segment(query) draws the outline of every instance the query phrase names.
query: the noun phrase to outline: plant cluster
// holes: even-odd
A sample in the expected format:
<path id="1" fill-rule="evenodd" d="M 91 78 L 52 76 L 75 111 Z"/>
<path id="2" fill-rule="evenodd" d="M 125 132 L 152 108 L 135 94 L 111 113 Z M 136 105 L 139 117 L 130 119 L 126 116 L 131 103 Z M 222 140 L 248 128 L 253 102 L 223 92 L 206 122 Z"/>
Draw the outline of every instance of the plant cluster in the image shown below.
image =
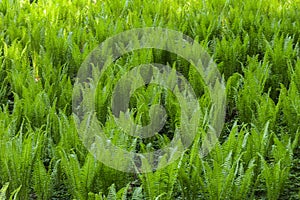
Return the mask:
<path id="1" fill-rule="evenodd" d="M 300 199 L 300 129 L 300 41 L 299 0 L 272 0 L 268 1 L 218 0 L 203 1 L 159 0 L 148 1 L 136 0 L 122 0 L 118 1 L 106 0 L 89 1 L 79 0 L 37 0 L 32 2 L 24 0 L 0 0 L 0 199 L 143 199 Z M 105 133 L 113 143 L 127 150 L 142 152 L 152 151 L 164 147 L 174 138 L 174 130 L 181 125 L 180 118 L 180 103 L 171 92 L 155 85 L 149 85 L 137 89 L 130 99 L 131 118 L 138 124 L 145 125 L 149 124 L 149 105 L 160 104 L 165 107 L 167 115 L 166 123 L 162 130 L 154 137 L 145 139 L 136 138 L 124 134 L 114 122 L 110 108 L 113 90 L 118 80 L 134 66 L 152 62 L 165 64 L 184 75 L 194 90 L 202 110 L 203 116 L 199 121 L 199 130 L 191 147 L 181 155 L 179 159 L 162 169 L 149 173 L 136 174 L 124 173 L 108 167 L 100 162 L 85 148 L 78 134 L 72 112 L 72 94 L 77 72 L 84 60 L 93 49 L 107 38 L 123 31 L 142 27 L 162 27 L 179 31 L 198 41 L 213 58 L 226 81 L 227 106 L 225 124 L 219 141 L 207 156 L 199 158 L 199 150 L 208 126 L 206 117 L 211 108 L 210 99 L 205 85 L 193 65 L 178 56 L 166 51 L 151 49 L 138 50 L 122 57 L 112 64 L 97 85 L 96 106 L 98 120 L 104 124 Z"/>

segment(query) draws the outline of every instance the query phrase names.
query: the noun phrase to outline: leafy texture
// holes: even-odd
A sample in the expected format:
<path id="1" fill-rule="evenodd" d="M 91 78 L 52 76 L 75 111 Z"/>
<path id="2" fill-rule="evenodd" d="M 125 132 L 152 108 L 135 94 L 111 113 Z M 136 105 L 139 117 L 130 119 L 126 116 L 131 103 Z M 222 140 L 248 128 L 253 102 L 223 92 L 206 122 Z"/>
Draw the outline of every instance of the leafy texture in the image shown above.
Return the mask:
<path id="1" fill-rule="evenodd" d="M 143 199 L 300 199 L 300 193 L 300 138 L 300 54 L 299 45 L 300 39 L 299 0 L 289 1 L 274 0 L 266 1 L 219 0 L 203 1 L 189 0 L 185 1 L 157 0 L 150 1 L 132 0 L 113 1 L 109 0 L 38 0 L 34 1 L 0 0 L 0 189 L 0 199 Z M 123 173 L 106 166 L 89 153 L 78 134 L 72 112 L 72 95 L 77 73 L 82 63 L 92 50 L 109 37 L 130 29 L 143 27 L 161 27 L 176 30 L 189 36 L 201 44 L 217 64 L 219 70 L 226 81 L 227 109 L 225 124 L 218 142 L 205 157 L 199 156 L 209 127 L 208 114 L 213 107 L 208 89 L 193 64 L 170 52 L 157 49 L 141 49 L 124 55 L 111 64 L 97 83 L 93 83 L 96 89 L 95 107 L 99 121 L 109 142 L 123 149 L 141 153 L 150 152 L 166 147 L 176 136 L 176 128 L 188 126 L 181 118 L 181 108 L 193 110 L 165 88 L 152 84 L 137 88 L 130 98 L 128 115 L 134 123 L 143 126 L 151 124 L 151 105 L 160 104 L 166 111 L 165 125 L 151 138 L 141 138 L 127 134 L 115 121 L 112 106 L 113 93 L 120 79 L 136 66 L 142 64 L 157 63 L 168 65 L 172 70 L 168 81 L 174 84 L 176 72 L 182 74 L 190 84 L 196 94 L 201 110 L 197 133 L 193 142 L 174 162 L 161 169 L 145 174 Z M 143 160 L 128 166 L 139 172 L 141 167 L 150 167 L 150 163 Z M 142 71 L 139 81 L 146 82 L 151 71 Z M 157 160 L 156 166 L 165 166 L 168 155 Z M 132 128 L 123 112 L 122 123 Z M 123 155 L 116 155 L 119 164 L 123 165 Z M 126 83 L 120 86 L 120 94 L 125 91 Z M 74 91 L 75 97 L 81 97 L 79 91 Z"/>

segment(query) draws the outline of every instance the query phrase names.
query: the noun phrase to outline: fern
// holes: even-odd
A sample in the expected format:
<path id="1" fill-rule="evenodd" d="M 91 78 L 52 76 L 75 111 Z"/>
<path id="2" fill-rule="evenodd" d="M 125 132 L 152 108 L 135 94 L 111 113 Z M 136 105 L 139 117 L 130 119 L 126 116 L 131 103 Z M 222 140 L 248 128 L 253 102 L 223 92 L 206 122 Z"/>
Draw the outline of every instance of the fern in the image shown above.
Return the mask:
<path id="1" fill-rule="evenodd" d="M 107 200 L 116 200 L 117 199 L 117 195 L 116 191 L 115 186 L 113 183 L 109 188 L 109 192 L 107 196 Z"/>
<path id="2" fill-rule="evenodd" d="M 35 164 L 33 174 L 33 185 L 34 191 L 35 191 L 38 198 L 39 199 L 48 199 L 51 197 L 52 189 L 52 184 L 51 175 L 46 170 L 41 160 L 37 160 L 37 161 Z"/>
<path id="3" fill-rule="evenodd" d="M 140 178 L 145 189 L 145 194 L 147 198 L 153 199 L 159 196 L 164 196 L 164 198 L 171 199 L 173 198 L 173 190 L 177 179 L 179 168 L 180 170 L 182 159 L 182 155 L 180 159 L 180 160 L 175 162 L 171 164 L 165 168 L 158 170 L 154 172 L 150 172 L 145 174 L 140 175 Z M 164 161 L 159 161 L 162 162 Z"/>
<path id="4" fill-rule="evenodd" d="M 102 1 L 82 1 L 39 0 L 34 3 L 24 0 L 0 0 L 0 173 L 0 199 L 26 199 L 30 198 L 45 199 L 55 198 L 60 199 L 119 199 L 261 199 L 265 198 L 280 199 L 285 196 L 298 198 L 299 127 L 300 119 L 299 95 L 300 87 L 299 36 L 299 0 L 284 2 L 280 0 L 262 1 L 223 0 L 201 1 L 190 0 L 184 1 L 158 0 L 146 2 L 140 0 Z M 207 88 L 192 63 L 173 53 L 156 49 L 140 49 L 122 56 L 112 63 L 103 74 L 98 83 L 93 83 L 97 91 L 94 101 L 97 115 L 108 141 L 126 151 L 145 153 L 166 147 L 174 139 L 180 127 L 187 135 L 193 129 L 199 128 L 190 147 L 182 154 L 175 150 L 155 162 L 156 157 L 141 159 L 141 166 L 126 162 L 123 155 L 115 154 L 116 166 L 138 171 L 142 169 L 150 171 L 154 168 L 162 168 L 154 172 L 136 175 L 120 172 L 99 162 L 88 151 L 78 134 L 76 123 L 72 116 L 72 97 L 80 99 L 81 93 L 72 89 L 76 76 L 84 75 L 77 70 L 91 51 L 107 38 L 129 29 L 144 27 L 163 27 L 179 31 L 193 38 L 211 55 L 227 81 L 227 108 L 226 123 L 219 142 L 215 136 L 211 146 L 205 149 L 209 120 L 216 120 L 209 112 L 214 110 Z M 131 124 L 125 116 L 122 123 L 131 128 L 146 126 L 151 130 L 153 116 L 164 113 L 153 105 L 163 105 L 167 116 L 163 127 L 152 137 L 143 139 L 130 135 L 114 120 L 111 108 L 113 92 L 120 80 L 137 66 L 151 63 L 171 64 L 168 83 L 186 91 L 175 77 L 181 73 L 193 88 L 198 99 L 200 110 L 188 123 L 182 109 L 192 113 L 196 104 L 186 105 L 169 90 L 148 82 L 155 71 L 140 69 L 142 84 L 147 83 L 146 87 L 135 88 L 130 98 L 129 105 Z M 121 81 L 120 95 L 128 85 Z M 99 71 L 94 70 L 93 79 L 98 80 Z M 131 37 L 133 44 L 138 42 L 139 37 Z M 164 168 L 172 158 L 179 159 Z M 96 154 L 107 156 L 103 151 Z M 218 94 L 218 100 L 222 99 L 222 94 Z M 125 46 L 118 46 L 118 52 Z M 131 76 L 132 84 L 136 76 Z"/>
<path id="5" fill-rule="evenodd" d="M 6 198 L 6 193 L 7 189 L 9 186 L 9 182 L 8 182 L 6 183 L 4 184 L 6 185 L 3 185 L 0 191 L 0 198 L 1 200 L 5 200 Z"/>

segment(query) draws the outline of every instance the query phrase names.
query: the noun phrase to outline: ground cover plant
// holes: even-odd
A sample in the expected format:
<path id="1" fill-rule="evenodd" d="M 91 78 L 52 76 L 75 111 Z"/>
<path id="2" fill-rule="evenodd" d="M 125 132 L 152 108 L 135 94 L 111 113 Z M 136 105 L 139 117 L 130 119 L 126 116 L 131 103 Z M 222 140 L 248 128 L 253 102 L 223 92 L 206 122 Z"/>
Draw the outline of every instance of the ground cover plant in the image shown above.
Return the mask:
<path id="1" fill-rule="evenodd" d="M 0 0 L 0 199 L 181 199 L 300 199 L 300 129 L 300 53 L 299 49 L 300 35 L 300 1 L 296 0 L 283 1 L 279 0 L 262 1 L 222 0 L 199 1 L 163 0 L 144 1 L 138 0 L 103 1 L 65 0 L 40 0 L 36 1 Z M 160 148 L 169 143 L 179 122 L 179 101 L 171 93 L 153 85 L 139 88 L 130 99 L 130 108 L 136 111 L 132 116 L 138 124 L 145 125 L 149 123 L 149 104 L 160 103 L 165 106 L 168 115 L 166 125 L 156 137 L 143 140 L 124 135 L 111 119 L 110 102 L 112 89 L 120 77 L 133 66 L 151 62 L 167 64 L 184 75 L 194 89 L 204 114 L 199 124 L 199 133 L 190 148 L 181 155 L 179 159 L 162 169 L 149 173 L 138 174 L 121 172 L 106 166 L 97 160 L 85 147 L 79 137 L 72 114 L 72 95 L 76 74 L 83 61 L 93 49 L 107 38 L 127 30 L 152 26 L 167 28 L 179 31 L 198 41 L 213 58 L 226 82 L 227 103 L 225 124 L 218 142 L 207 156 L 199 158 L 199 148 L 201 144 L 201 136 L 207 131 L 206 114 L 210 108 L 210 100 L 206 93 L 206 86 L 191 64 L 178 56 L 165 51 L 150 49 L 136 51 L 122 57 L 111 66 L 97 86 L 97 100 L 96 107 L 99 119 L 105 126 L 105 133 L 110 136 L 111 142 L 129 150 L 144 152 Z"/>

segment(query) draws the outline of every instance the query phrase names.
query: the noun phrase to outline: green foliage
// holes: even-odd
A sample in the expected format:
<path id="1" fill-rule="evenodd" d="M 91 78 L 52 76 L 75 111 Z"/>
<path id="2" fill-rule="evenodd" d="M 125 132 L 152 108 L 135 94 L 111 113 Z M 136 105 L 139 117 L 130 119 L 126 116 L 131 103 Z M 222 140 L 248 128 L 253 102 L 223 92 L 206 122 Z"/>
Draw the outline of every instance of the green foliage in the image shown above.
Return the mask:
<path id="1" fill-rule="evenodd" d="M 203 1 L 189 0 L 185 1 L 157 0 L 152 1 L 130 0 L 113 1 L 109 0 L 64 0 L 39 0 L 35 2 L 11 0 L 0 0 L 0 184 L 0 199 L 179 199 L 269 199 L 300 198 L 300 168 L 299 131 L 300 117 L 300 41 L 299 0 L 289 1 L 274 0 L 266 1 L 219 0 Z M 95 97 L 97 116 L 106 135 L 112 143 L 123 149 L 142 153 L 154 151 L 168 145 L 175 136 L 175 130 L 185 125 L 181 120 L 181 107 L 187 108 L 171 91 L 153 84 L 137 88 L 129 99 L 129 116 L 136 125 L 146 126 L 150 124 L 156 110 L 150 107 L 156 104 L 162 105 L 166 111 L 166 124 L 154 137 L 143 139 L 125 134 L 132 126 L 123 112 L 122 124 L 128 124 L 128 130 L 122 130 L 114 120 L 111 108 L 112 94 L 121 78 L 139 64 L 160 63 L 172 67 L 168 82 L 172 83 L 176 71 L 183 75 L 192 87 L 198 99 L 202 115 L 199 119 L 198 131 L 192 145 L 174 162 L 164 168 L 146 174 L 129 174 L 112 169 L 99 162 L 88 152 L 78 134 L 72 112 L 72 92 L 78 69 L 91 51 L 107 38 L 129 29 L 155 26 L 179 31 L 198 41 L 215 60 L 221 73 L 226 80 L 227 112 L 221 139 L 206 157 L 199 157 L 208 126 L 208 113 L 212 106 L 210 96 L 202 78 L 189 62 L 172 53 L 155 49 L 144 49 L 128 53 L 110 65 L 95 87 L 97 92 Z M 141 71 L 140 81 L 146 82 L 151 71 Z M 163 157 L 155 165 L 162 166 L 166 164 L 167 158 Z M 129 84 L 121 82 L 120 97 Z M 151 167 L 144 159 L 143 167 Z M 121 164 L 122 156 L 118 155 Z"/>

